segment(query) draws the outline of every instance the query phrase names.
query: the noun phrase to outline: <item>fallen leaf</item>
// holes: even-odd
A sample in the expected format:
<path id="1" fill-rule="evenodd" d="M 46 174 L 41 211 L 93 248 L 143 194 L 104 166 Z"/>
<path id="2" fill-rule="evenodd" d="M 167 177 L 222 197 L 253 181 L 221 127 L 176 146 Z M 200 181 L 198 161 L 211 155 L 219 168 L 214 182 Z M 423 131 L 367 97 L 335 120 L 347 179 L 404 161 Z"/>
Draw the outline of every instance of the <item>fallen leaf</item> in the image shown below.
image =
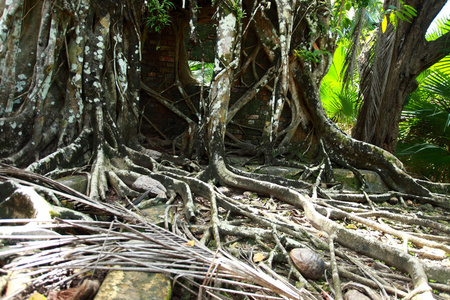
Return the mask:
<path id="1" fill-rule="evenodd" d="M 347 229 L 357 229 L 357 226 L 353 224 L 349 224 L 345 226 Z"/>
<path id="2" fill-rule="evenodd" d="M 29 300 L 46 300 L 47 298 L 41 294 L 35 291 L 28 299 Z"/>
<path id="3" fill-rule="evenodd" d="M 263 260 L 267 257 L 264 253 L 258 252 L 260 253 L 256 253 L 253 257 L 253 262 L 257 263 L 258 262 L 262 261 Z"/>
<path id="4" fill-rule="evenodd" d="M 185 246 L 193 247 L 195 245 L 195 241 L 193 240 L 188 241 L 187 243 L 183 243 L 184 247 Z"/>

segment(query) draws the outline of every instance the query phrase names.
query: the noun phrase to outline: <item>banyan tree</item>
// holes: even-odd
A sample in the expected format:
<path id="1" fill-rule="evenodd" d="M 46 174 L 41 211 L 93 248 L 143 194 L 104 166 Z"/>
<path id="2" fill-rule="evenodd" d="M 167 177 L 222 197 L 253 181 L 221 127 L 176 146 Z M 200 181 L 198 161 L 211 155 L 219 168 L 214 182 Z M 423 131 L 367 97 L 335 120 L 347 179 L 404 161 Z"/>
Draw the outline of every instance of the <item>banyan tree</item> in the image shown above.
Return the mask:
<path id="1" fill-rule="evenodd" d="M 321 232 L 322 250 L 329 251 L 334 244 L 385 263 L 410 275 L 412 292 L 398 291 L 403 297 L 433 298 L 428 279 L 436 273 L 420 259 L 399 247 L 388 245 L 343 226 L 336 221 L 348 218 L 365 225 L 399 237 L 406 244 L 411 241 L 416 247 L 435 247 L 450 254 L 449 246 L 379 222 L 371 217 L 390 217 L 409 225 L 413 218 L 375 208 L 373 202 L 384 201 L 394 196 L 432 205 L 448 210 L 449 202 L 444 186 L 416 179 L 407 174 L 399 160 L 389 152 L 368 143 L 351 138 L 326 116 L 320 101 L 320 84 L 332 61 L 337 35 L 334 29 L 339 22 L 330 1 L 302 0 L 219 0 L 215 1 L 123 0 L 36 0 L 6 0 L 2 7 L 0 46 L 1 95 L 0 120 L 0 155 L 3 163 L 53 178 L 70 173 L 87 172 L 89 180 L 87 197 L 102 203 L 112 191 L 131 201 L 143 194 L 132 185 L 140 176 L 150 177 L 164 185 L 168 195 L 180 198 L 185 222 L 195 222 L 198 213 L 192 199 L 201 196 L 209 201 L 211 216 L 204 232 L 210 232 L 215 247 L 222 248 L 226 237 L 232 235 L 220 211 L 224 210 L 269 229 L 300 239 L 309 233 L 300 224 L 262 217 L 240 204 L 228 201 L 216 186 L 247 190 L 270 197 L 300 211 L 309 226 Z M 245 172 L 228 162 L 230 152 L 250 155 L 261 164 L 274 165 L 291 164 L 302 170 L 295 179 Z M 195 48 L 201 53 L 199 61 L 204 71 L 207 46 L 196 30 L 200 24 L 208 24 L 214 31 L 213 72 L 211 82 L 194 79 L 189 68 L 189 49 Z M 336 184 L 332 170 L 337 167 L 350 169 L 360 181 L 361 191 L 355 194 L 336 193 L 328 189 Z M 365 180 L 359 169 L 377 172 L 391 192 L 383 195 L 370 195 L 365 192 Z M 362 209 L 360 216 L 345 209 L 344 200 L 371 203 L 373 210 Z M 244 110 L 260 121 L 259 126 L 250 128 L 235 119 Z M 235 226 L 254 239 L 275 243 L 276 237 L 252 235 L 243 229 L 247 222 Z M 258 138 L 249 143 L 232 129 L 257 132 Z M 448 233 L 448 228 L 433 221 L 415 223 Z M 422 26 L 424 11 L 416 7 L 418 14 L 412 25 Z M 170 134 L 166 125 L 169 121 L 177 127 L 176 134 Z M 445 1 L 424 1 L 443 6 Z M 389 32 L 397 29 L 390 23 Z"/>

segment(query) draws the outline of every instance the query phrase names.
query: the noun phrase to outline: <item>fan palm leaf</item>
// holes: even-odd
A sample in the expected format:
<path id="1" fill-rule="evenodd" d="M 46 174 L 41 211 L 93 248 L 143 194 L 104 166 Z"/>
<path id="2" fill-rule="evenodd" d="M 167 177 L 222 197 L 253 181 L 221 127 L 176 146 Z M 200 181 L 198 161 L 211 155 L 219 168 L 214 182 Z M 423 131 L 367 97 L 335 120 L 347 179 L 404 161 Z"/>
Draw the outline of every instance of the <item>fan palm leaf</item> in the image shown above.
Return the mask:
<path id="1" fill-rule="evenodd" d="M 441 71 L 436 71 L 425 77 L 419 89 L 410 96 L 403 112 L 403 121 L 400 126 L 402 139 L 397 154 L 404 162 L 407 167 L 414 172 L 435 180 L 446 181 L 450 179 L 449 171 L 450 167 L 450 127 L 450 77 Z"/>

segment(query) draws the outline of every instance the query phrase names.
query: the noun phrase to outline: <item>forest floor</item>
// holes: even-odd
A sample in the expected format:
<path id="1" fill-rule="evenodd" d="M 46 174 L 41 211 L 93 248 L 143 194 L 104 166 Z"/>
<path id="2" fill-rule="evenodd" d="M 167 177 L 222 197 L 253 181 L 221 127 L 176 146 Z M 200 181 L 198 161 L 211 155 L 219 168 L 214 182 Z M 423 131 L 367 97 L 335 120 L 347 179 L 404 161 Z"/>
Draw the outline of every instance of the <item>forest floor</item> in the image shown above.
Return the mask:
<path id="1" fill-rule="evenodd" d="M 371 299 L 408 299 L 415 294 L 411 278 L 403 272 L 381 260 L 366 256 L 333 242 L 332 238 L 311 223 L 300 208 L 272 197 L 255 192 L 221 186 L 215 186 L 216 204 L 205 196 L 194 194 L 193 200 L 196 208 L 196 220 L 186 220 L 185 202 L 179 195 L 167 204 L 167 199 L 153 198 L 128 210 L 123 207 L 131 204 L 119 196 L 111 189 L 104 204 L 93 208 L 103 210 L 102 215 L 91 215 L 97 220 L 92 222 L 73 222 L 58 220 L 51 224 L 43 224 L 41 228 L 53 228 L 63 233 L 59 244 L 51 244 L 51 240 L 22 242 L 5 251 L 11 251 L 11 256 L 3 256 L 1 263 L 3 268 L 18 268 L 29 272 L 35 278 L 41 276 L 41 282 L 35 281 L 18 299 L 31 299 L 30 295 L 35 291 L 45 294 L 52 290 L 69 288 L 80 282 L 80 278 L 91 276 L 85 271 L 78 276 L 66 259 L 52 257 L 55 248 L 68 257 L 76 247 L 80 253 L 72 258 L 72 264 L 80 269 L 100 260 L 98 252 L 86 249 L 95 246 L 101 248 L 103 254 L 108 253 L 105 241 L 111 241 L 111 252 L 122 253 L 118 261 L 130 263 L 130 259 L 123 259 L 131 250 L 119 245 L 122 239 L 139 241 L 154 244 L 153 238 L 143 239 L 139 232 L 155 232 L 163 237 L 171 233 L 183 238 L 176 246 L 172 245 L 173 235 L 167 242 L 157 241 L 158 247 L 163 244 L 169 249 L 181 251 L 180 245 L 191 247 L 195 244 L 202 251 L 217 249 L 217 240 L 214 235 L 213 222 L 220 233 L 220 248 L 238 258 L 240 263 L 265 271 L 306 293 L 302 299 L 334 299 L 336 294 L 336 271 L 342 283 L 341 287 L 344 294 L 353 291 L 357 300 L 363 295 Z M 392 196 L 382 200 L 370 201 L 372 194 L 354 201 L 345 201 L 318 197 L 312 200 L 321 212 L 348 230 L 410 254 L 423 262 L 429 278 L 429 284 L 436 299 L 450 299 L 450 234 L 450 210 L 405 198 Z M 279 299 L 269 286 L 266 293 L 255 291 L 255 287 L 241 286 L 243 279 L 236 275 L 231 281 L 221 284 L 223 300 L 230 294 L 229 288 L 236 288 L 241 292 L 226 299 L 251 299 L 257 295 L 263 298 Z M 168 230 L 163 232 L 151 225 L 144 224 L 145 216 L 143 210 L 164 205 L 164 214 L 159 215 L 159 226 Z M 59 266 L 56 273 L 50 274 L 44 263 L 36 265 L 31 262 L 35 257 Z M 101 281 L 111 261 L 106 260 L 96 272 L 95 277 Z M 302 258 L 296 258 L 293 249 L 313 249 Z M 296 259 L 305 259 L 304 263 L 313 268 L 298 271 Z M 336 195 L 354 195 L 355 191 L 339 190 Z M 62 243 L 62 239 L 79 235 L 77 239 Z M 29 258 L 18 263 L 17 255 Z M 174 292 L 175 298 L 180 294 L 177 290 L 186 288 L 180 286 Z M 72 198 L 89 206 L 87 200 Z M 156 266 L 145 265 L 147 272 Z M 215 209 L 218 219 L 212 221 Z M 245 169 L 256 169 L 256 164 Z M 120 232 L 130 233 L 125 238 Z M 167 271 L 175 275 L 178 270 Z M 68 197 L 64 194 L 57 194 L 62 198 Z"/>

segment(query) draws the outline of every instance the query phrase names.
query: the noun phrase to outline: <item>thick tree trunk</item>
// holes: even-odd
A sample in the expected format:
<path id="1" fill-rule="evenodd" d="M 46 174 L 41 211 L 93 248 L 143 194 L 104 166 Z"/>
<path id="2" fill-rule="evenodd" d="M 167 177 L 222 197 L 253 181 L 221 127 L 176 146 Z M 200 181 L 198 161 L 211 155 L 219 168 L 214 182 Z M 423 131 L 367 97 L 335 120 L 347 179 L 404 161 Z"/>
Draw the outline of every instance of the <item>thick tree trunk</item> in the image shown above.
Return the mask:
<path id="1" fill-rule="evenodd" d="M 222 2 L 218 4 L 217 13 L 217 42 L 215 47 L 216 53 L 213 79 L 209 96 L 206 115 L 206 139 L 205 144 L 208 145 L 208 152 L 210 164 L 214 164 L 217 159 L 225 157 L 225 148 L 224 141 L 227 122 L 227 117 L 233 74 L 239 63 L 240 43 L 237 43 L 237 39 L 241 31 L 240 21 L 237 15 L 238 10 L 242 10 L 241 2 L 236 2 L 236 6 L 230 7 L 228 2 Z"/>
<path id="2" fill-rule="evenodd" d="M 385 33 L 379 30 L 372 62 L 368 61 L 363 67 L 362 78 L 360 85 L 361 92 L 363 96 L 363 102 L 359 112 L 356 125 L 353 130 L 353 137 L 380 147 L 392 153 L 395 152 L 398 137 L 400 117 L 405 102 L 406 96 L 417 88 L 416 78 L 419 74 L 450 53 L 448 39 L 450 32 L 435 41 L 427 42 L 425 38 L 426 31 L 434 18 L 445 4 L 447 0 L 424 1 L 416 0 L 406 3 L 417 10 L 418 14 L 409 22 L 399 20 L 399 25 L 395 30 L 390 23 Z M 398 1 L 385 1 L 384 10 L 388 9 L 390 5 L 399 7 Z"/>

